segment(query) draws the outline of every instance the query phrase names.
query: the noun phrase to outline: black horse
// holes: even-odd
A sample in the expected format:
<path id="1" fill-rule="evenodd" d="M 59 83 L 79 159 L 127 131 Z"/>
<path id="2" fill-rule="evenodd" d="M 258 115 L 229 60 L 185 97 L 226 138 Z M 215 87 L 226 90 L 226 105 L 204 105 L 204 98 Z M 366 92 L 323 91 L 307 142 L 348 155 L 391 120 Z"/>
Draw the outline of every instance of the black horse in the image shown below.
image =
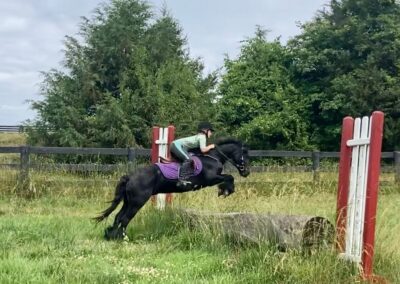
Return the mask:
<path id="1" fill-rule="evenodd" d="M 177 187 L 177 180 L 170 180 L 165 178 L 157 165 L 152 165 L 139 169 L 134 174 L 122 176 L 116 187 L 114 199 L 110 203 L 110 207 L 105 210 L 98 216 L 94 218 L 97 222 L 101 222 L 113 212 L 121 201 L 123 201 L 123 206 L 117 214 L 114 221 L 113 226 L 108 227 L 105 231 L 105 239 L 121 239 L 125 237 L 125 230 L 131 220 L 149 199 L 153 195 L 160 193 L 177 193 L 200 189 L 209 186 L 218 185 L 218 196 L 228 196 L 234 192 L 234 179 L 232 175 L 222 173 L 224 164 L 228 162 L 232 163 L 238 170 L 240 175 L 246 177 L 250 174 L 248 149 L 239 141 L 232 139 L 225 139 L 216 143 L 216 148 L 211 150 L 205 155 L 198 156 L 201 161 L 203 166 L 201 171 L 198 175 L 190 177 L 191 186 L 181 187 Z"/>

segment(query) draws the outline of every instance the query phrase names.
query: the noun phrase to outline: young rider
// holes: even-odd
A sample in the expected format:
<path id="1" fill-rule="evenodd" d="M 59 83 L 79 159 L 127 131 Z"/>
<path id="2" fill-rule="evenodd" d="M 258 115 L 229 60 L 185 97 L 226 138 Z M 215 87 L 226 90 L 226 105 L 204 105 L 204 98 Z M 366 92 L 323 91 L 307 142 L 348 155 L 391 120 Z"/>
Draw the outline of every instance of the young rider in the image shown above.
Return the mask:
<path id="1" fill-rule="evenodd" d="M 208 122 L 201 122 L 198 126 L 198 133 L 195 135 L 178 139 L 173 141 L 171 145 L 171 151 L 177 158 L 183 162 L 181 166 L 179 177 L 178 186 L 192 183 L 188 179 L 192 171 L 192 160 L 188 152 L 194 149 L 199 149 L 204 154 L 216 147 L 213 143 L 207 146 L 206 140 L 211 137 L 212 133 L 214 130 L 212 125 Z"/>

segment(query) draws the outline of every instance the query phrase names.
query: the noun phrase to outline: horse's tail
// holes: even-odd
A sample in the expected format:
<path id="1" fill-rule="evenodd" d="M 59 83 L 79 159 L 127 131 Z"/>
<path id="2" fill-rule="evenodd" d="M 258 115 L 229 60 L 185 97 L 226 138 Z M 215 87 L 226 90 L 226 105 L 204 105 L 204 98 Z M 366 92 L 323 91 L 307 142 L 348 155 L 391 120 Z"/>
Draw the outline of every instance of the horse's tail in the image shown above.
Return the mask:
<path id="1" fill-rule="evenodd" d="M 120 180 L 116 186 L 114 200 L 110 201 L 111 205 L 106 209 L 98 216 L 93 218 L 98 223 L 102 221 L 108 217 L 116 208 L 122 200 L 124 198 L 126 191 L 126 185 L 129 180 L 129 175 L 125 175 L 120 178 Z"/>

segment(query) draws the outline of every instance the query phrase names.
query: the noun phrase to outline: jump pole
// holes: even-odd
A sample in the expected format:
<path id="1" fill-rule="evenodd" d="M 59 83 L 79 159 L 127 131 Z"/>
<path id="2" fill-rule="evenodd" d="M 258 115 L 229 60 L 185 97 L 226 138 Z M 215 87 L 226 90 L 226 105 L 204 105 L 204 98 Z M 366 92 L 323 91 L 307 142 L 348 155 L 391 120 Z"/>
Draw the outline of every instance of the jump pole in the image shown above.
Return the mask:
<path id="1" fill-rule="evenodd" d="M 154 126 L 152 129 L 152 138 L 151 159 L 152 163 L 156 163 L 160 161 L 160 157 L 166 158 L 170 158 L 170 143 L 174 140 L 175 134 L 175 126 L 171 125 L 165 128 Z M 159 194 L 151 196 L 152 203 L 159 209 L 164 209 L 167 204 L 171 204 L 173 196 L 170 192 L 166 194 Z"/>
<path id="2" fill-rule="evenodd" d="M 361 277 L 365 280 L 376 282 L 385 282 L 383 278 L 373 275 L 373 263 L 376 216 L 378 195 L 383 128 L 384 116 L 383 112 L 375 111 L 371 117 L 356 118 L 346 117 L 343 119 L 342 132 L 337 199 L 337 212 L 336 223 L 337 247 L 342 258 L 358 263 L 360 267 Z"/>

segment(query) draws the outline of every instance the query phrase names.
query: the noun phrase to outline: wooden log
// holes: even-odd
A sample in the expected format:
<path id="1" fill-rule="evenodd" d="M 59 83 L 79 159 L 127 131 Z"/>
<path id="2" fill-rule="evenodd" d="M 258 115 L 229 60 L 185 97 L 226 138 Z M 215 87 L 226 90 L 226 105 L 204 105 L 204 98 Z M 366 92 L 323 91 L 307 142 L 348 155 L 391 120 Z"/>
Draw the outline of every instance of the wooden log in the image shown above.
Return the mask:
<path id="1" fill-rule="evenodd" d="M 314 216 L 280 215 L 270 214 L 244 213 L 222 213 L 200 212 L 192 210 L 184 210 L 184 216 L 188 217 L 191 223 L 195 226 L 204 226 L 208 227 L 213 226 L 228 235 L 243 241 L 248 241 L 256 243 L 269 243 L 276 244 L 279 250 L 285 251 L 289 249 L 306 250 L 314 250 L 331 246 L 334 240 L 334 226 L 326 219 L 322 217 Z"/>

